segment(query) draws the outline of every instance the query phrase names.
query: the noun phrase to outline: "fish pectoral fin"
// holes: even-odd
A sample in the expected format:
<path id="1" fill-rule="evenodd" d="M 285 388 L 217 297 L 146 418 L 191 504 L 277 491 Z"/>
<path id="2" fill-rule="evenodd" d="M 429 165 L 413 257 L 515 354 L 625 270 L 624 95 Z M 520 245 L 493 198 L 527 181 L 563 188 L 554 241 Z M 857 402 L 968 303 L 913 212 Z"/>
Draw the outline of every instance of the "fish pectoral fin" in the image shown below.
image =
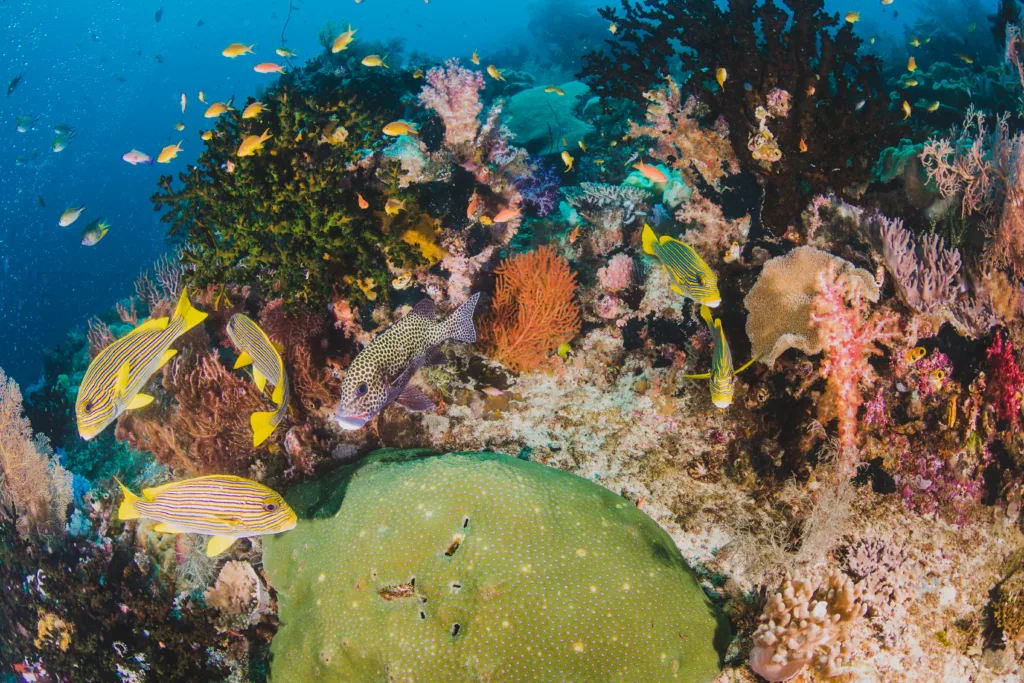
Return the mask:
<path id="1" fill-rule="evenodd" d="M 220 555 L 231 547 L 237 539 L 233 537 L 223 536 L 212 536 L 209 541 L 207 546 L 206 553 L 207 557 L 214 557 Z"/>
<path id="2" fill-rule="evenodd" d="M 277 384 L 271 396 L 271 400 L 278 405 L 282 404 L 284 400 L 284 382 L 282 381 Z"/>
<path id="3" fill-rule="evenodd" d="M 760 356 L 754 356 L 746 363 L 734 371 L 734 374 L 738 374 L 751 366 L 760 359 Z"/>
<path id="4" fill-rule="evenodd" d="M 167 349 L 163 354 L 157 367 L 158 370 L 164 366 L 168 362 L 178 353 L 176 349 Z"/>
<path id="5" fill-rule="evenodd" d="M 710 379 L 712 373 L 702 373 L 700 374 L 695 374 L 683 375 L 680 377 L 687 379 Z"/>
<path id="6" fill-rule="evenodd" d="M 682 296 L 687 297 L 689 296 L 684 290 L 674 283 L 671 287 L 672 291 Z"/>
<path id="7" fill-rule="evenodd" d="M 238 369 L 249 365 L 253 362 L 252 358 L 247 351 L 242 351 L 239 355 L 232 369 Z"/>
<path id="8" fill-rule="evenodd" d="M 162 522 L 154 526 L 153 530 L 158 533 L 163 533 L 176 534 L 185 533 L 185 531 L 171 524 Z"/>
<path id="9" fill-rule="evenodd" d="M 435 406 L 432 400 L 420 389 L 413 385 L 409 384 L 396 399 L 396 403 L 401 405 L 411 412 L 421 412 L 429 410 Z"/>
<path id="10" fill-rule="evenodd" d="M 149 395 L 139 393 L 135 395 L 127 405 L 125 410 L 135 410 L 149 405 L 154 399 L 154 397 Z"/>
<path id="11" fill-rule="evenodd" d="M 253 377 L 254 381 L 260 392 L 263 392 L 265 388 L 267 383 L 267 379 L 265 375 L 254 367 L 253 372 Z"/>
<path id="12" fill-rule="evenodd" d="M 279 353 L 284 353 L 285 348 L 283 344 L 276 342 L 271 341 L 271 344 L 274 349 Z"/>
<path id="13" fill-rule="evenodd" d="M 120 367 L 115 381 L 114 392 L 116 396 L 122 395 L 128 384 L 130 372 L 130 367 L 128 361 L 125 361 Z"/>

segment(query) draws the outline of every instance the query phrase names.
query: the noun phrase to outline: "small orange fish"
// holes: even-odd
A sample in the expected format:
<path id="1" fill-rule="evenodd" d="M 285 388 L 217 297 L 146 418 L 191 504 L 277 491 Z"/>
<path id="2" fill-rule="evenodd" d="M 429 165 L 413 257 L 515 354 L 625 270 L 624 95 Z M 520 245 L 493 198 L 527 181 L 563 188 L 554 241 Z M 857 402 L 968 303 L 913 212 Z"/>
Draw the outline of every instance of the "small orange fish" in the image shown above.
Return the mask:
<path id="1" fill-rule="evenodd" d="M 808 151 L 808 147 L 804 139 L 802 138 L 801 137 L 799 144 L 799 148 L 801 153 L 805 153 Z"/>
<path id="2" fill-rule="evenodd" d="M 360 193 L 357 193 L 357 199 L 359 208 L 364 210 L 369 208 L 369 204 L 363 197 Z"/>
<path id="3" fill-rule="evenodd" d="M 917 68 L 915 57 L 911 56 L 908 61 L 907 67 L 907 71 L 914 72 Z"/>
<path id="4" fill-rule="evenodd" d="M 480 197 L 474 191 L 474 193 L 468 205 L 467 210 L 467 218 L 473 218 L 476 212 L 480 205 L 481 201 Z"/>
<path id="5" fill-rule="evenodd" d="M 269 62 L 257 64 L 254 68 L 255 72 L 263 74 L 278 73 L 284 74 L 285 72 L 284 66 Z"/>
<path id="6" fill-rule="evenodd" d="M 664 172 L 653 166 L 642 162 L 638 162 L 632 166 L 642 174 L 646 178 L 654 183 L 662 183 L 667 182 L 668 179 Z"/>
<path id="7" fill-rule="evenodd" d="M 580 226 L 576 226 L 570 233 L 568 237 L 570 244 L 575 243 L 579 239 L 581 232 Z"/>
<path id="8" fill-rule="evenodd" d="M 510 208 L 512 207 L 502 210 L 492 218 L 494 223 L 506 223 L 521 215 L 521 210 L 517 208 Z"/>

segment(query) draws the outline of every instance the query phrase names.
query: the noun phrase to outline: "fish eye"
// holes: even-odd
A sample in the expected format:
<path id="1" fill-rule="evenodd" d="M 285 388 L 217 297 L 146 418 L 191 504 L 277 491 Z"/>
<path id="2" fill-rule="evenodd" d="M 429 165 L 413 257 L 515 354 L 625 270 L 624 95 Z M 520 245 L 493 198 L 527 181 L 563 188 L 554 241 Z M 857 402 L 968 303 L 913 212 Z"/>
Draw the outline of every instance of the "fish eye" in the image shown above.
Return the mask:
<path id="1" fill-rule="evenodd" d="M 368 385 L 365 383 L 361 383 L 356 390 L 357 395 L 361 396 L 365 395 L 368 391 Z"/>
<path id="2" fill-rule="evenodd" d="M 94 405 L 92 401 L 90 401 L 85 404 L 84 409 L 86 413 L 88 413 L 92 411 L 94 407 Z"/>
<path id="3" fill-rule="evenodd" d="M 269 503 L 264 506 L 264 509 L 268 512 L 272 512 L 276 510 L 278 506 L 273 503 Z"/>

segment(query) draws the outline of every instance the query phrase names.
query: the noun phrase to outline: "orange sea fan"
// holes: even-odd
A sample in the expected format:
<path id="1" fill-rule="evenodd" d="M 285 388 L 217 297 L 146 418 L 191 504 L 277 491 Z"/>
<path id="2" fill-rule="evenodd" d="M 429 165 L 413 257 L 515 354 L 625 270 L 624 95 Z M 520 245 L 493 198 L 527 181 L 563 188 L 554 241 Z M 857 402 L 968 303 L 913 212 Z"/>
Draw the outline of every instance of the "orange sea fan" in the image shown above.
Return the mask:
<path id="1" fill-rule="evenodd" d="M 505 260 L 496 270 L 497 284 L 491 312 L 482 325 L 481 340 L 488 353 L 517 373 L 533 370 L 543 366 L 549 354 L 578 333 L 581 325 L 580 308 L 575 296 L 577 286 L 575 274 L 553 248 L 545 246 L 529 253 L 521 254 Z"/>

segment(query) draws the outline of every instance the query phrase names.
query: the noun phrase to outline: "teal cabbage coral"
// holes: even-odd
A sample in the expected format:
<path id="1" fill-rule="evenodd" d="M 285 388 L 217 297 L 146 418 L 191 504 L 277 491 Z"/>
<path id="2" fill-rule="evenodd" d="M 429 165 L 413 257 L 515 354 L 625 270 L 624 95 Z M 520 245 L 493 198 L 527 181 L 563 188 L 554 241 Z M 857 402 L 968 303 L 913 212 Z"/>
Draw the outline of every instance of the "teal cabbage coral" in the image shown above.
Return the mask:
<path id="1" fill-rule="evenodd" d="M 301 518 L 296 530 L 265 541 L 265 567 L 278 594 L 282 627 L 273 642 L 270 682 L 315 681 L 444 683 L 541 681 L 608 682 L 712 681 L 721 666 L 716 637 L 728 635 L 668 534 L 623 497 L 568 473 L 494 453 L 460 453 L 434 456 L 424 451 L 384 450 L 323 480 L 306 485 L 286 496 Z"/>
<path id="2" fill-rule="evenodd" d="M 504 112 L 507 119 L 506 124 L 515 137 L 515 143 L 535 154 L 553 154 L 566 147 L 575 155 L 579 142 L 596 130 L 594 126 L 578 118 L 576 113 L 591 91 L 586 85 L 577 81 L 571 81 L 560 86 L 565 94 L 561 96 L 545 91 L 545 87 L 535 87 L 515 94 L 504 104 Z M 561 143 L 565 139 L 565 147 Z"/>

